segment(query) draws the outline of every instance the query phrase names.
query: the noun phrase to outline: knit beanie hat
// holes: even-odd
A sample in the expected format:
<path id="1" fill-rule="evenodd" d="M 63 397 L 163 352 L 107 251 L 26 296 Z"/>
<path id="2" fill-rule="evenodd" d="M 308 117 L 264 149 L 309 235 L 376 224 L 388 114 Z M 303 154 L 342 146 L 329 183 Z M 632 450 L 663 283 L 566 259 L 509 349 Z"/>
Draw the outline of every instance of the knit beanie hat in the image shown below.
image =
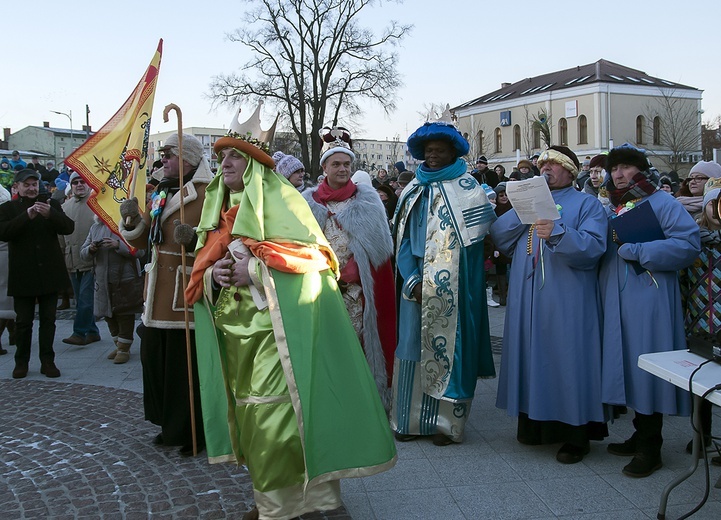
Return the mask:
<path id="1" fill-rule="evenodd" d="M 704 191 L 704 196 L 703 200 L 702 207 L 705 211 L 707 204 L 714 200 L 718 198 L 721 193 L 721 177 L 714 177 L 709 179 L 705 186 Z"/>
<path id="2" fill-rule="evenodd" d="M 605 154 L 600 154 L 595 156 L 590 160 L 589 167 L 591 169 L 596 167 L 600 167 L 604 169 L 605 171 L 606 167 L 607 155 Z"/>
<path id="3" fill-rule="evenodd" d="M 272 157 L 275 163 L 275 171 L 287 179 L 295 172 L 299 170 L 304 170 L 304 166 L 300 160 L 291 155 L 287 155 L 280 151 L 276 151 Z"/>
<path id="4" fill-rule="evenodd" d="M 503 193 L 501 192 L 506 192 L 506 188 L 507 184 L 506 182 L 501 182 L 495 186 L 494 191 L 498 194 Z"/>
<path id="5" fill-rule="evenodd" d="M 533 167 L 532 163 L 528 160 L 524 159 L 520 161 L 519 162 L 517 166 L 519 169 L 524 167 L 529 169 L 530 171 Z"/>
<path id="6" fill-rule="evenodd" d="M 696 173 L 704 175 L 710 178 L 717 178 L 721 177 L 721 164 L 711 161 L 700 161 L 691 169 L 689 175 Z"/>
<path id="7" fill-rule="evenodd" d="M 204 155 L 204 148 L 200 140 L 198 140 L 195 136 L 183 133 L 183 155 L 182 159 L 186 161 L 194 167 L 199 165 Z M 177 133 L 176 133 L 169 136 L 165 141 L 164 145 L 158 149 L 161 153 L 169 149 L 175 156 L 179 156 L 179 138 Z"/>

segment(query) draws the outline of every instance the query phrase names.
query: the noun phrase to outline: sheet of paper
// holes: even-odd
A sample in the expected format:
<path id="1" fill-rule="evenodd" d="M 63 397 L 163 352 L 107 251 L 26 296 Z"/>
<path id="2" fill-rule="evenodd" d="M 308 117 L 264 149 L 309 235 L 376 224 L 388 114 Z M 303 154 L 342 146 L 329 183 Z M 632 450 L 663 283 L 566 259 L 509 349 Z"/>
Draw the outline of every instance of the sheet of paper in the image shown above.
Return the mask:
<path id="1" fill-rule="evenodd" d="M 543 176 L 537 176 L 526 180 L 518 181 L 508 182 L 506 186 L 506 191 L 508 198 L 517 214 L 520 220 L 524 224 L 532 224 L 541 219 L 557 220 L 561 217 L 557 208 L 545 179 Z"/>

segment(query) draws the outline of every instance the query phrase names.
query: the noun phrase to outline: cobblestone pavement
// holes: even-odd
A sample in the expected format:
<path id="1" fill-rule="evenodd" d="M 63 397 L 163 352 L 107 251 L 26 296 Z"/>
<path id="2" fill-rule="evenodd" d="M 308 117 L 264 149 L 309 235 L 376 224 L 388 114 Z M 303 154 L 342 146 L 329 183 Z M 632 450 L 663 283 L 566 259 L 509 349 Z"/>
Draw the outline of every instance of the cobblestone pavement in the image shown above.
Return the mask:
<path id="1" fill-rule="evenodd" d="M 158 429 L 143 419 L 142 395 L 131 391 L 80 384 L 22 380 L 0 380 L 2 403 L 0 418 L 0 519 L 108 519 L 239 519 L 253 504 L 251 482 L 246 469 L 230 464 L 209 464 L 203 454 L 188 458 L 179 455 L 177 447 L 158 447 L 151 443 Z M 332 512 L 303 515 L 303 520 L 350 520 L 346 508 L 341 508 Z"/>

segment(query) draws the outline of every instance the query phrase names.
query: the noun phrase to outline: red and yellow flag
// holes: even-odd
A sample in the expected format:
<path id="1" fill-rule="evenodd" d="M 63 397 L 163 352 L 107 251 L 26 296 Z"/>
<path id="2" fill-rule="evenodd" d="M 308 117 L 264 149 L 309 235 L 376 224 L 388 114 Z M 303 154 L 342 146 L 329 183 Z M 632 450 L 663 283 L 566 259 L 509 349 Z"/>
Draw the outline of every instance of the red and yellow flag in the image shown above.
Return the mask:
<path id="1" fill-rule="evenodd" d="M 142 211 L 145 206 L 146 166 L 150 127 L 155 91 L 161 59 L 163 39 L 161 39 L 151 62 L 138 84 L 127 100 L 112 118 L 98 131 L 86 141 L 66 159 L 65 163 L 82 177 L 95 192 L 88 201 L 89 206 L 107 225 L 119 237 L 120 205 L 127 198 L 137 197 Z"/>

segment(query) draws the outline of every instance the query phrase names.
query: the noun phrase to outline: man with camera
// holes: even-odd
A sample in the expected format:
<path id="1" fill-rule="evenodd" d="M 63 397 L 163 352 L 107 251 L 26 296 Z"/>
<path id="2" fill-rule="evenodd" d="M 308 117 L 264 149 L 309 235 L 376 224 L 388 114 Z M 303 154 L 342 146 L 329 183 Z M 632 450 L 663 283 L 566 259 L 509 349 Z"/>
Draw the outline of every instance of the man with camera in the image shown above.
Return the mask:
<path id="1" fill-rule="evenodd" d="M 33 169 L 24 169 L 16 172 L 13 185 L 18 194 L 17 199 L 0 204 L 0 240 L 8 242 L 9 266 L 8 295 L 14 297 L 14 309 L 16 313 L 16 340 L 15 367 L 12 374 L 13 378 L 23 378 L 27 375 L 32 341 L 32 331 L 36 301 L 39 306 L 39 356 L 41 363 L 41 373 L 49 377 L 60 377 L 60 372 L 54 363 L 53 343 L 55 332 L 56 305 L 59 291 L 65 288 L 69 281 L 57 235 L 68 235 L 74 231 L 74 221 L 65 215 L 59 203 L 53 200 L 48 200 L 49 194 L 39 194 L 40 174 Z"/>
<path id="2" fill-rule="evenodd" d="M 65 262 L 69 273 L 76 302 L 76 313 L 73 326 L 73 333 L 62 341 L 67 344 L 76 345 L 86 345 L 100 340 L 99 330 L 95 322 L 94 311 L 94 287 L 93 262 L 92 258 L 86 259 L 81 258 L 81 249 L 87 237 L 94 220 L 94 214 L 87 204 L 91 191 L 85 181 L 76 171 L 70 175 L 71 195 L 61 207 L 66 215 L 74 221 L 75 225 L 74 231 L 66 237 L 61 236 L 60 240 L 65 256 Z"/>

